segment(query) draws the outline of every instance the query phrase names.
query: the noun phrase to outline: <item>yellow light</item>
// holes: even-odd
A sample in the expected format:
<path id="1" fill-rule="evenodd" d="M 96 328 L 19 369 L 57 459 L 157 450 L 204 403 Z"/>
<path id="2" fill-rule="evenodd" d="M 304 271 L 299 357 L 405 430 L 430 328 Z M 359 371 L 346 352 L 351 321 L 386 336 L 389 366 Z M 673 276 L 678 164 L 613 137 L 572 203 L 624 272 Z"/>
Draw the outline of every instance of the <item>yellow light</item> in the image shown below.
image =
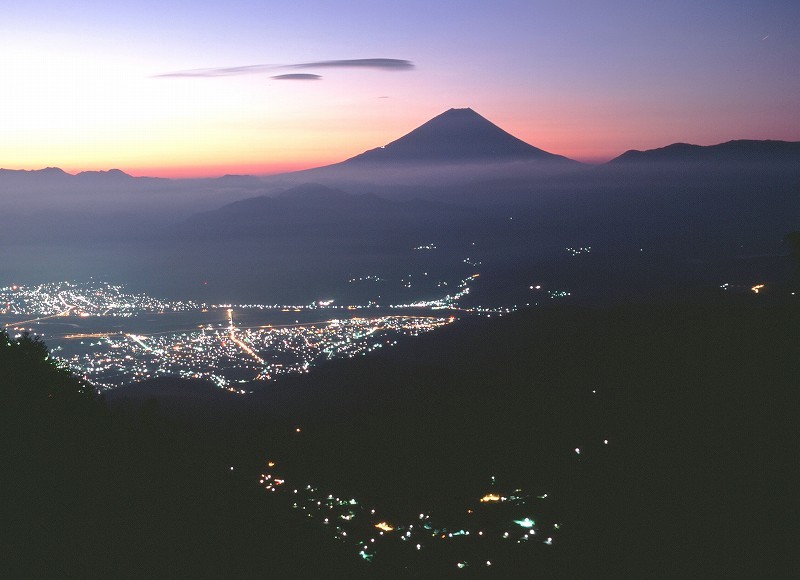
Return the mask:
<path id="1" fill-rule="evenodd" d="M 751 286 L 751 291 L 757 294 L 758 294 L 760 290 L 764 288 L 766 286 L 763 284 L 759 284 L 752 287 Z"/>
<path id="2" fill-rule="evenodd" d="M 394 527 L 389 524 L 385 522 L 381 522 L 377 524 L 376 523 L 375 527 L 383 531 L 388 532 L 394 530 Z"/>
<path id="3" fill-rule="evenodd" d="M 496 502 L 501 500 L 500 496 L 495 494 L 489 494 L 483 496 L 479 501 L 485 503 L 490 502 Z"/>

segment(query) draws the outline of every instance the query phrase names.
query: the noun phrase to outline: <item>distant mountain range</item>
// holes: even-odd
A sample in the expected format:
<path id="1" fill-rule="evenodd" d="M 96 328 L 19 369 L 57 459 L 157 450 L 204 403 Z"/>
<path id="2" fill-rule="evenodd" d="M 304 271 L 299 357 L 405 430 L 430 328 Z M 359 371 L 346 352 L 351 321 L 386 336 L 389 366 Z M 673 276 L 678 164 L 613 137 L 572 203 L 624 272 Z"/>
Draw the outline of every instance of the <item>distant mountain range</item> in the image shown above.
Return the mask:
<path id="1" fill-rule="evenodd" d="M 168 179 L 148 177 L 134 177 L 118 169 L 111 169 L 107 171 L 84 171 L 73 175 L 55 167 L 49 167 L 37 170 L 18 170 L 0 169 L 0 193 L 57 191 L 62 193 L 83 192 L 98 190 L 107 190 L 109 186 L 125 189 L 152 189 L 170 183 Z"/>
<path id="2" fill-rule="evenodd" d="M 769 162 L 776 163 L 800 161 L 800 142 L 791 142 L 771 140 L 734 140 L 729 142 L 708 146 L 704 146 L 682 143 L 677 143 L 660 148 L 645 151 L 631 150 L 610 161 L 610 164 L 636 163 L 726 163 Z"/>
<path id="3" fill-rule="evenodd" d="M 575 231 L 599 227 L 602 214 L 609 224 L 628 220 L 641 224 L 640 216 L 670 216 L 677 224 L 694 210 L 699 223 L 711 216 L 735 225 L 759 213 L 764 224 L 785 229 L 799 218 L 797 184 L 800 180 L 800 142 L 741 140 L 709 146 L 678 144 L 647 151 L 629 151 L 602 166 L 589 166 L 536 148 L 505 132 L 472 109 L 450 109 L 393 142 L 330 166 L 266 177 L 228 175 L 213 179 L 166 179 L 133 177 L 119 170 L 89 171 L 73 175 L 52 167 L 34 171 L 0 169 L 0 200 L 4 205 L 7 237 L 24 235 L 34 221 L 40 235 L 103 228 L 108 234 L 126 230 L 140 236 L 141 223 L 170 224 L 190 236 L 200 231 L 227 236 L 294 235 L 288 223 L 310 232 L 343 235 L 347 228 L 405 231 L 413 224 L 412 235 L 477 223 L 469 208 L 499 208 L 522 205 L 537 209 L 537 228 L 565 229 L 554 224 L 572 215 Z M 663 219 L 665 231 L 672 227 Z"/>
<path id="4" fill-rule="evenodd" d="M 170 180 L 154 178 L 135 178 L 117 169 L 105 171 L 87 171 L 72 175 L 54 167 L 31 171 L 0 169 L 0 186 L 30 184 L 61 185 L 65 183 L 107 185 L 111 183 L 164 183 L 170 181 L 199 183 L 207 187 L 229 187 L 251 189 L 272 186 L 276 191 L 311 181 L 332 185 L 351 185 L 358 182 L 407 184 L 460 181 L 465 182 L 506 176 L 510 168 L 520 177 L 533 177 L 549 172 L 557 173 L 590 167 L 566 157 L 550 153 L 529 144 L 508 133 L 470 108 L 452 108 L 435 117 L 396 140 L 336 164 L 263 178 L 247 175 L 227 175 L 214 179 L 186 180 Z M 627 164 L 704 163 L 800 163 L 800 142 L 765 140 L 737 140 L 710 146 L 677 143 L 647 151 L 629 150 L 605 165 L 620 167 Z"/>
<path id="5" fill-rule="evenodd" d="M 55 180 L 61 179 L 66 180 L 72 179 L 85 180 L 142 179 L 159 179 L 157 178 L 136 178 L 118 169 L 111 169 L 107 171 L 84 171 L 73 175 L 68 173 L 57 167 L 48 167 L 40 170 L 18 170 L 0 169 L 0 179 L 6 180 L 11 179 L 31 179 L 46 180 L 50 179 Z"/>

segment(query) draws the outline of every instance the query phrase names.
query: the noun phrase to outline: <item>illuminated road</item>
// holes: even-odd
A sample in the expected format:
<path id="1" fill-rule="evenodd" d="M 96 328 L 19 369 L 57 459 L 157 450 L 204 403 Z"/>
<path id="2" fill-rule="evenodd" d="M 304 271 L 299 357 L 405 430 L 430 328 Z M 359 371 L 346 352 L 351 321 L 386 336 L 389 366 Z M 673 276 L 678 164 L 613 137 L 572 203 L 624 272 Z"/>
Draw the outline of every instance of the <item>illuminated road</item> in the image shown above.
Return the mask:
<path id="1" fill-rule="evenodd" d="M 248 355 L 254 360 L 260 364 L 264 365 L 265 361 L 248 345 L 235 336 L 236 329 L 233 323 L 233 311 L 230 307 L 227 311 L 229 323 L 229 336 L 232 342 L 237 345 L 240 349 Z"/>
<path id="2" fill-rule="evenodd" d="M 52 315 L 44 316 L 38 318 L 10 323 L 3 325 L 7 328 L 33 323 L 54 318 L 61 317 L 65 317 L 69 316 L 71 312 L 76 306 L 67 306 L 69 307 L 65 310 Z"/>
<path id="3" fill-rule="evenodd" d="M 150 346 L 143 342 L 143 338 L 137 335 L 131 334 L 125 334 L 125 336 L 133 341 L 142 347 L 146 351 L 151 351 L 152 349 Z"/>

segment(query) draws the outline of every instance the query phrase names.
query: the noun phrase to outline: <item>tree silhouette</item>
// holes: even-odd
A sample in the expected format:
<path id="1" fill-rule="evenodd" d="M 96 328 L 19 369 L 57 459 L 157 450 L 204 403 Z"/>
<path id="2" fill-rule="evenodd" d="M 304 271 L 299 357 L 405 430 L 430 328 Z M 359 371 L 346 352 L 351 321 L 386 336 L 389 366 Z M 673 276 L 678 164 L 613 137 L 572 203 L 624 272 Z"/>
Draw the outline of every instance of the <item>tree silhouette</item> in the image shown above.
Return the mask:
<path id="1" fill-rule="evenodd" d="M 19 405 L 37 404 L 44 401 L 68 403 L 86 402 L 95 398 L 94 390 L 88 384 L 72 374 L 61 364 L 49 356 L 48 348 L 42 339 L 26 332 L 13 340 L 4 329 L 0 329 L 0 398 L 8 405 L 7 412 Z"/>

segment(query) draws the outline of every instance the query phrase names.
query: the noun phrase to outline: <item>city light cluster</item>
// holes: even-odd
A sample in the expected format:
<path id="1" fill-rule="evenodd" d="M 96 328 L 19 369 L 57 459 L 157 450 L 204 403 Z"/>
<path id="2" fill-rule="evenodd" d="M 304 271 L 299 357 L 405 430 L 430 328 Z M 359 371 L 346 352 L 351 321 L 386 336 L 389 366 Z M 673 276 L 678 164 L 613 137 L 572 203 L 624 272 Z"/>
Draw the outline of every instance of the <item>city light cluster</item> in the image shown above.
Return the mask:
<path id="1" fill-rule="evenodd" d="M 399 335 L 415 335 L 433 330 L 454 321 L 454 317 L 401 316 L 337 319 L 321 322 L 249 327 L 236 327 L 231 308 L 229 324 L 201 325 L 193 330 L 147 334 L 119 333 L 68 335 L 57 341 L 54 353 L 78 374 L 99 388 L 112 388 L 124 384 L 162 376 L 179 376 L 184 378 L 209 380 L 218 386 L 237 392 L 246 390 L 236 386 L 255 380 L 271 380 L 281 375 L 307 372 L 315 363 L 336 358 L 350 358 L 395 344 Z"/>
<path id="2" fill-rule="evenodd" d="M 200 309 L 202 306 L 192 301 L 165 301 L 143 294 L 126 293 L 123 286 L 91 280 L 83 283 L 64 281 L 30 286 L 14 285 L 0 288 L 0 314 L 40 316 L 119 316 L 126 317 L 145 312 L 183 312 Z"/>
<path id="3" fill-rule="evenodd" d="M 45 339 L 53 355 L 100 390 L 149 379 L 168 376 L 205 380 L 233 392 L 246 393 L 251 381 L 268 381 L 290 373 L 305 373 L 320 362 L 336 358 L 353 358 L 396 344 L 400 335 L 415 336 L 453 322 L 455 318 L 441 310 L 489 316 L 511 312 L 517 308 L 459 307 L 458 301 L 470 293 L 470 284 L 480 276 L 477 272 L 461 280 L 454 292 L 438 298 L 383 306 L 371 300 L 363 304 L 339 304 L 330 296 L 304 304 L 205 304 L 189 300 L 169 301 L 127 291 L 124 286 L 92 279 L 83 282 L 63 281 L 30 286 L 16 285 L 0 288 L 0 311 L 5 327 L 20 332 L 34 332 Z M 305 313 L 305 318 L 286 325 L 277 323 L 285 313 Z M 352 278 L 350 282 L 383 282 L 379 275 Z M 409 289 L 416 275 L 407 274 L 400 282 Z M 320 311 L 330 312 L 333 316 L 320 321 Z M 419 249 L 435 249 L 434 244 L 424 244 Z M 480 262 L 468 259 L 475 266 Z M 418 274 L 424 279 L 428 272 Z"/>
<path id="4" fill-rule="evenodd" d="M 457 292 L 451 295 L 449 294 L 441 298 L 428 300 L 422 300 L 406 304 L 394 305 L 390 305 L 390 308 L 400 309 L 401 308 L 427 308 L 436 309 L 453 308 L 461 298 L 467 295 L 470 291 L 469 284 L 480 276 L 476 273 L 462 280 L 459 284 Z"/>

